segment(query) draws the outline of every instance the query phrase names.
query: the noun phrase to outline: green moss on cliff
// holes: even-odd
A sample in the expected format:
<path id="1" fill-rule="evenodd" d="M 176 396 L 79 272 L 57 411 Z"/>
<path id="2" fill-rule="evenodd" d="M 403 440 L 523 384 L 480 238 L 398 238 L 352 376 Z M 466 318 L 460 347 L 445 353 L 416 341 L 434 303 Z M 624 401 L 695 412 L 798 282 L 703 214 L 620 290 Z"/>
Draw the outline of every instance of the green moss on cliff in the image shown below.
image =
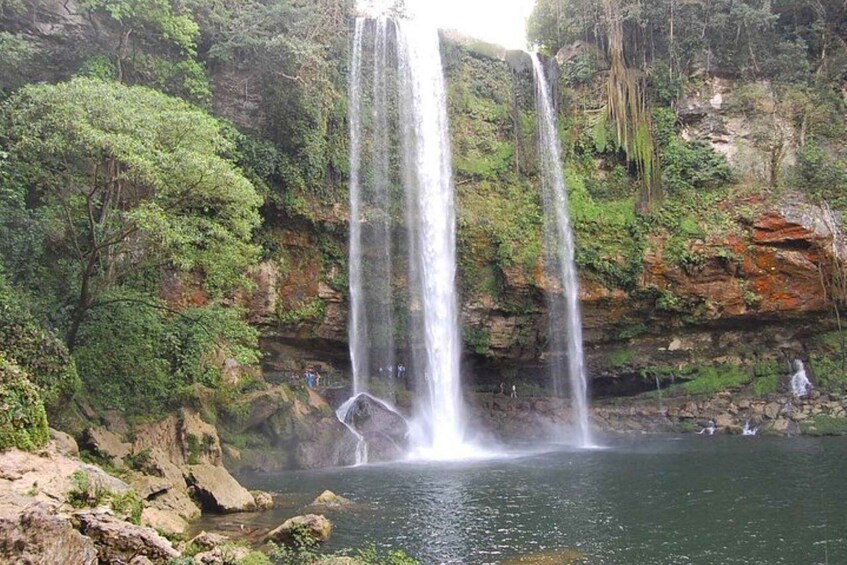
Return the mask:
<path id="1" fill-rule="evenodd" d="M 30 381 L 27 374 L 19 367 L 10 361 L 0 351 L 0 451 L 12 448 L 30 450 L 40 447 L 46 443 L 49 438 L 47 418 L 43 403 L 36 387 Z"/>

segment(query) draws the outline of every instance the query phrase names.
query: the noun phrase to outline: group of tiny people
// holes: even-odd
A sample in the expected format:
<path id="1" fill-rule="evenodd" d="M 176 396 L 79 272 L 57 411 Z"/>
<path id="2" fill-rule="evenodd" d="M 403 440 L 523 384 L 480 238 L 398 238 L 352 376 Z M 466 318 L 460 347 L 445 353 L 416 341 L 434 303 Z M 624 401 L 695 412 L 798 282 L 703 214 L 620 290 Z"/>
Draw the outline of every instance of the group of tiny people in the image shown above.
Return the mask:
<path id="1" fill-rule="evenodd" d="M 516 384 L 512 384 L 511 388 L 510 397 L 511 398 L 517 398 Z M 499 387 L 499 391 L 501 395 L 505 395 L 506 393 L 506 386 L 504 382 L 501 382 Z"/>
<path id="2" fill-rule="evenodd" d="M 404 364 L 400 363 L 396 367 L 393 365 L 389 365 L 386 367 L 379 366 L 378 371 L 380 377 L 386 376 L 391 379 L 395 378 L 400 379 L 405 379 L 406 373 L 406 368 Z"/>
<path id="3" fill-rule="evenodd" d="M 321 374 L 314 369 L 308 368 L 304 374 L 307 389 L 314 389 L 320 386 Z"/>

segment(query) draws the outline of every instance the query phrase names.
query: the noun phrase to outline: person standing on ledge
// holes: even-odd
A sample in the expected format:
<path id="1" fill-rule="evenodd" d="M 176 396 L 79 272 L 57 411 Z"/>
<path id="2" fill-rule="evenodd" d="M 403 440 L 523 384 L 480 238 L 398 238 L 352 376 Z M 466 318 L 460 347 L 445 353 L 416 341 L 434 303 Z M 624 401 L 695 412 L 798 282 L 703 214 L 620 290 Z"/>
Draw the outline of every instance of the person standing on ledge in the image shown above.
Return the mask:
<path id="1" fill-rule="evenodd" d="M 510 397 L 513 398 L 517 398 L 516 387 L 515 383 L 514 385 L 513 383 Z"/>

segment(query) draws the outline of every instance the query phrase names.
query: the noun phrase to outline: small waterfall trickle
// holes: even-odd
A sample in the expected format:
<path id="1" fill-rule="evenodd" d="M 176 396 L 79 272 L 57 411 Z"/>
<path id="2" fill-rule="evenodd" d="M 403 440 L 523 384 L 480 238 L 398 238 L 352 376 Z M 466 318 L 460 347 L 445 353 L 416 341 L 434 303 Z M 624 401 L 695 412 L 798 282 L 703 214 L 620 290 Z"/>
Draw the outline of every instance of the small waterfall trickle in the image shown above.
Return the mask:
<path id="1" fill-rule="evenodd" d="M 356 430 L 349 422 L 349 412 L 354 406 L 358 398 L 358 394 L 354 394 L 336 410 L 336 418 L 355 436 L 357 440 L 354 463 L 357 467 L 368 462 L 368 448 L 367 443 L 363 435 Z"/>
<path id="2" fill-rule="evenodd" d="M 569 382 L 573 408 L 576 416 L 577 442 L 582 447 L 592 447 L 592 442 L 588 416 L 587 380 L 584 361 L 581 315 L 579 301 L 579 288 L 575 263 L 575 248 L 569 213 L 568 196 L 562 162 L 562 151 L 557 129 L 558 120 L 551 99 L 551 92 L 541 60 L 537 54 L 532 54 L 532 61 L 535 78 L 542 188 L 542 196 L 544 207 L 544 235 L 547 275 L 562 284 L 562 292 L 548 292 L 549 324 L 549 348 L 552 378 L 555 394 L 562 396 L 566 374 Z"/>

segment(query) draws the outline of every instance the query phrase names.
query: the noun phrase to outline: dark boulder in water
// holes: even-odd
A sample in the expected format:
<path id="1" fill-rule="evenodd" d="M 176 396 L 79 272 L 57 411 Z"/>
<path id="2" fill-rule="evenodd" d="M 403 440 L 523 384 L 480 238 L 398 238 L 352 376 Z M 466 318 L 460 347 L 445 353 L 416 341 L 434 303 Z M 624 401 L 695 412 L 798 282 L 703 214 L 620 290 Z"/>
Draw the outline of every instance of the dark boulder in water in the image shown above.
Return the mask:
<path id="1" fill-rule="evenodd" d="M 368 446 L 368 458 L 370 462 L 394 460 L 402 457 L 408 446 L 409 429 L 405 418 L 385 403 L 367 394 L 360 394 L 354 401 L 344 416 L 345 422 L 363 436 Z"/>

